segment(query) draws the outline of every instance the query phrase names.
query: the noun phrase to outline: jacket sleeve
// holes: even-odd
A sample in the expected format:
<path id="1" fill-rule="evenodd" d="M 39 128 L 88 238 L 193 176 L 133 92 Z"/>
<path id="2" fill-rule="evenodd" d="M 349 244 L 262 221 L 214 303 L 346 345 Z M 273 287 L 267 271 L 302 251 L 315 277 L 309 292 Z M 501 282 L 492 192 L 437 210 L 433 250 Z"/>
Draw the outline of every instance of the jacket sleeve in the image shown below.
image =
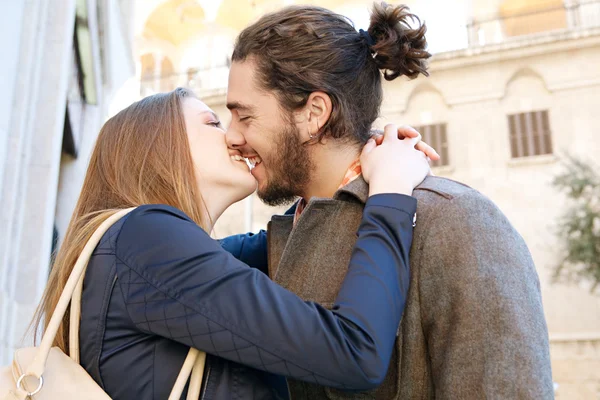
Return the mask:
<path id="1" fill-rule="evenodd" d="M 257 233 L 240 234 L 231 236 L 218 240 L 222 247 L 237 259 L 250 267 L 258 269 L 268 275 L 267 235 L 266 231 L 262 230 Z"/>
<path id="2" fill-rule="evenodd" d="M 553 388 L 549 352 L 548 334 L 542 304 L 539 281 L 530 253 L 523 240 L 496 206 L 477 192 L 473 191 L 448 201 L 447 205 L 436 211 L 435 227 L 430 229 L 422 251 L 426 258 L 418 272 L 421 304 L 422 326 L 427 341 L 436 398 L 448 399 L 500 398 L 523 399 L 553 399 Z"/>
<path id="3" fill-rule="evenodd" d="M 306 302 L 273 282 L 261 272 L 242 263 L 227 252 L 205 232 L 178 210 L 165 206 L 142 206 L 127 216 L 117 240 L 117 275 L 127 309 L 133 322 L 141 331 L 166 337 L 223 358 L 269 372 L 323 385 L 346 389 L 365 390 L 376 386 L 384 379 L 390 360 L 397 329 L 405 304 L 408 275 L 408 255 L 412 239 L 412 220 L 417 200 L 407 196 L 387 194 L 370 197 L 366 206 L 346 278 L 332 310 L 328 310 L 316 303 Z"/>

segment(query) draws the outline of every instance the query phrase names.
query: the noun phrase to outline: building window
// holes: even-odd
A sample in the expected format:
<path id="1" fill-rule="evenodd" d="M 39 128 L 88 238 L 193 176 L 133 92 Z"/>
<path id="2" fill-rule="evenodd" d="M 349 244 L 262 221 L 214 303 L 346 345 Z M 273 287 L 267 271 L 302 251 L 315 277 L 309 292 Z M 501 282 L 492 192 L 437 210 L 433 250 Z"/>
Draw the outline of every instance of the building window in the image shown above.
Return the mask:
<path id="1" fill-rule="evenodd" d="M 69 155 L 74 158 L 77 158 L 77 150 L 73 130 L 71 119 L 68 106 L 66 107 L 63 131 L 62 152 Z"/>
<path id="2" fill-rule="evenodd" d="M 415 128 L 422 136 L 423 141 L 432 146 L 441 156 L 441 160 L 432 162 L 432 167 L 449 166 L 449 157 L 446 124 L 434 124 L 416 127 Z"/>
<path id="3" fill-rule="evenodd" d="M 512 158 L 518 158 L 549 154 L 553 152 L 552 145 L 551 132 L 549 122 L 548 111 L 544 110 L 517 114 L 508 115 L 509 126 L 510 130 L 511 152 Z"/>
<path id="4" fill-rule="evenodd" d="M 155 93 L 156 72 L 156 68 L 155 59 L 153 54 L 144 54 L 141 58 L 141 66 L 140 89 L 140 95 L 144 97 Z"/>

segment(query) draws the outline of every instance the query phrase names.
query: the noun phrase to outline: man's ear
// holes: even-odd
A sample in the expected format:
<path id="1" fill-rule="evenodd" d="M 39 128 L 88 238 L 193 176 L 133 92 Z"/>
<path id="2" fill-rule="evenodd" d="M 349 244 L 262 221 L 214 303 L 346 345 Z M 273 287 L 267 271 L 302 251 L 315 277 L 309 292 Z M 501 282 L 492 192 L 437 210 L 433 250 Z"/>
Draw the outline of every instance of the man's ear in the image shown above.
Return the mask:
<path id="1" fill-rule="evenodd" d="M 322 128 L 328 121 L 331 116 L 332 110 L 332 102 L 330 97 L 327 93 L 321 92 L 313 92 L 309 97 L 305 107 L 305 111 L 309 125 L 310 132 L 316 136 L 322 133 Z"/>

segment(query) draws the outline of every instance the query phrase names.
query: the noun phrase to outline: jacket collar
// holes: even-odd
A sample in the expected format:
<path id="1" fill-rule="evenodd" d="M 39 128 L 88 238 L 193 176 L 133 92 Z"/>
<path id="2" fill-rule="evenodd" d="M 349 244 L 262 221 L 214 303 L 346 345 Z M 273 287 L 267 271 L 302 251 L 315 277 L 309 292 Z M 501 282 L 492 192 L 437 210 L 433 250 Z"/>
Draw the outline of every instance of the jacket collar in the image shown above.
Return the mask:
<path id="1" fill-rule="evenodd" d="M 344 198 L 349 196 L 354 198 L 363 204 L 365 204 L 369 196 L 369 187 L 362 175 L 352 181 L 347 185 L 341 188 L 334 194 L 333 199 L 339 200 L 343 200 Z"/>
<path id="2" fill-rule="evenodd" d="M 369 194 L 369 186 L 361 175 L 347 185 L 341 188 L 334 194 L 333 199 L 339 200 L 343 200 L 344 198 L 349 196 L 357 200 L 363 204 L 366 204 Z M 415 190 L 435 190 L 439 185 L 439 178 L 428 176 L 422 183 L 415 188 Z"/>

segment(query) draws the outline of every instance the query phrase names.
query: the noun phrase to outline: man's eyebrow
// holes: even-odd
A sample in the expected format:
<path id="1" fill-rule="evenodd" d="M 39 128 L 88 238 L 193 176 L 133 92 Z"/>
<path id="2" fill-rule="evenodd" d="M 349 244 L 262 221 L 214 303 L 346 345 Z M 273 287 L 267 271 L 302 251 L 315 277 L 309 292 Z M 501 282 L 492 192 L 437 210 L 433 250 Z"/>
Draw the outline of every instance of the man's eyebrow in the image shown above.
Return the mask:
<path id="1" fill-rule="evenodd" d="M 250 105 L 245 104 L 238 102 L 230 102 L 225 106 L 231 111 L 236 110 L 240 110 L 250 112 L 254 111 L 254 107 Z"/>

